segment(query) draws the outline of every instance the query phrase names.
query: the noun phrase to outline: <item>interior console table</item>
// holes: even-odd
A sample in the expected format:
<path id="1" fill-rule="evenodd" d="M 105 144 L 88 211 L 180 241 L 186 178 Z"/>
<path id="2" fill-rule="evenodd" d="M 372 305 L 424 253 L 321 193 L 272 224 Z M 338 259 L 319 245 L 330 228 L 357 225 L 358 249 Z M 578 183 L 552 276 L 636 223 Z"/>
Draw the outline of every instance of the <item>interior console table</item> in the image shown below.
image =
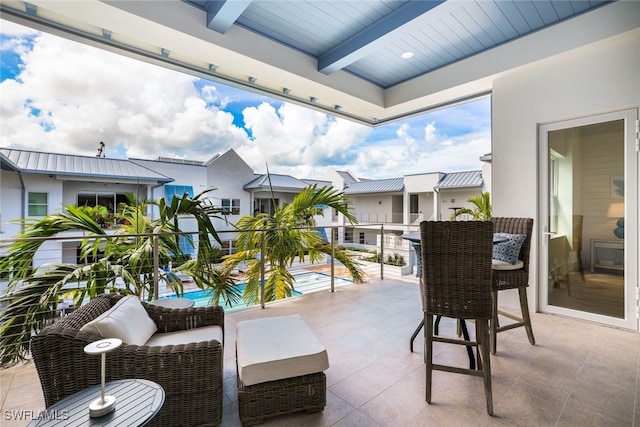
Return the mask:
<path id="1" fill-rule="evenodd" d="M 624 272 L 624 240 L 605 240 L 591 239 L 591 272 L 593 272 L 597 269 L 607 269 Z"/>
<path id="2" fill-rule="evenodd" d="M 40 426 L 102 426 L 111 425 L 120 427 L 125 426 L 143 426 L 153 418 L 159 411 L 164 403 L 165 395 L 163 388 L 159 385 L 151 381 L 139 379 L 127 379 L 106 382 L 106 394 L 117 396 L 116 408 L 113 412 L 97 418 L 89 418 L 89 404 L 100 396 L 101 385 L 92 386 L 67 397 L 44 410 L 41 419 L 34 420 L 27 426 L 31 427 Z"/>

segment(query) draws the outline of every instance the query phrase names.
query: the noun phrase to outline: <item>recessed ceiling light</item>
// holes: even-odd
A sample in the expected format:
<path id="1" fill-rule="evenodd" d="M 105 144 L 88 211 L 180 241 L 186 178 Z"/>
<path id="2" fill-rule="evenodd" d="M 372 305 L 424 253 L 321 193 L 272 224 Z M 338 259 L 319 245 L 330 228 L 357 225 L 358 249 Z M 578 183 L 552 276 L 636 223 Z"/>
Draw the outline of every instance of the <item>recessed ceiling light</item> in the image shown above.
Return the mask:
<path id="1" fill-rule="evenodd" d="M 408 59 L 412 57 L 413 57 L 414 53 L 410 51 L 405 51 L 400 55 L 402 59 Z"/>

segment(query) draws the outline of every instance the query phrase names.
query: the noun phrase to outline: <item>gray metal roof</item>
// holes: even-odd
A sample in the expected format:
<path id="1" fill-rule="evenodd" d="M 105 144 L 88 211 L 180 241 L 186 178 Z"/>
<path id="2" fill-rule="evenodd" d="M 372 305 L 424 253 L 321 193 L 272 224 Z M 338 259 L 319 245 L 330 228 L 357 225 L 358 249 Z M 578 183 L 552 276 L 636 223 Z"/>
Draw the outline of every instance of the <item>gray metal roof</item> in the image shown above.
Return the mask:
<path id="1" fill-rule="evenodd" d="M 348 183 L 344 190 L 345 194 L 349 195 L 350 194 L 382 193 L 393 192 L 402 192 L 404 189 L 404 178 L 392 178 L 390 179 L 370 180 L 359 182 Z"/>
<path id="2" fill-rule="evenodd" d="M 481 187 L 483 183 L 482 171 L 478 170 L 479 171 L 470 171 L 450 173 L 445 174 L 443 178 L 438 183 L 435 188 L 442 189 L 469 188 L 467 187 Z"/>
<path id="3" fill-rule="evenodd" d="M 288 191 L 286 190 L 298 191 L 310 186 L 310 184 L 304 181 L 288 175 L 274 174 L 270 174 L 270 179 L 268 174 L 262 174 L 242 187 L 246 190 L 269 190 L 271 186 L 274 190 L 281 191 Z"/>
<path id="4" fill-rule="evenodd" d="M 165 183 L 174 181 L 174 179 L 158 173 L 129 160 L 51 153 L 4 148 L 0 148 L 0 153 L 20 171 L 37 174 L 48 174 L 69 177 L 97 178 L 125 180 L 146 181 Z"/>
<path id="5" fill-rule="evenodd" d="M 310 186 L 313 185 L 317 185 L 318 188 L 325 187 L 329 187 L 333 184 L 329 181 L 324 180 L 306 179 L 302 179 L 302 181 L 306 183 Z"/>

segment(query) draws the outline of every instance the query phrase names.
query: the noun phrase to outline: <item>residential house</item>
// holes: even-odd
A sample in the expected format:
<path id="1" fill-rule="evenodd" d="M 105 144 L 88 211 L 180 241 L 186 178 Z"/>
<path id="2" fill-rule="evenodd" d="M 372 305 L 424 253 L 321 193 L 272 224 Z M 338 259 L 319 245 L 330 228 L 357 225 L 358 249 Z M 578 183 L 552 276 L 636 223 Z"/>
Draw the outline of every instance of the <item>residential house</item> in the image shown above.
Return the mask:
<path id="1" fill-rule="evenodd" d="M 400 178 L 378 179 L 366 179 L 358 178 L 346 171 L 335 171 L 328 174 L 334 187 L 343 189 L 355 211 L 358 222 L 357 226 L 350 226 L 343 216 L 334 212 L 333 223 L 345 227 L 334 229 L 335 238 L 339 243 L 376 249 L 399 254 L 409 261 L 409 266 L 415 265 L 416 259 L 410 244 L 400 236 L 405 233 L 417 230 L 420 220 L 448 220 L 456 208 L 474 208 L 467 199 L 484 191 L 490 192 L 483 179 L 483 170 L 448 173 L 438 172 L 406 175 Z M 490 166 L 486 166 L 485 173 L 490 170 Z"/>
<path id="2" fill-rule="evenodd" d="M 311 185 L 328 186 L 331 182 L 319 180 L 301 180 L 287 175 L 275 174 L 257 174 L 231 149 L 206 161 L 200 161 L 159 157 L 155 160 L 139 159 L 117 159 L 49 153 L 1 148 L 0 158 L 2 162 L 0 196 L 0 222 L 1 238 L 7 239 L 19 234 L 22 225 L 14 220 L 35 219 L 60 211 L 64 205 L 105 206 L 110 214 L 114 214 L 121 203 L 127 203 L 126 193 L 130 193 L 139 199 L 156 200 L 162 196 L 169 202 L 173 196 L 189 195 L 194 196 L 203 192 L 209 203 L 226 210 L 228 214 L 215 219 L 214 224 L 223 242 L 223 249 L 232 250 L 235 237 L 232 226 L 242 215 L 251 215 L 256 212 L 269 213 L 273 211 L 273 206 L 291 202 L 299 191 Z M 48 262 L 77 262 L 81 233 L 76 233 L 79 238 L 61 243 L 47 243 L 39 253 L 36 266 Z M 179 218 L 181 231 L 196 231 L 195 219 Z M 331 226 L 331 215 L 327 212 L 324 216 L 318 215 L 316 219 L 319 226 Z M 184 239 L 182 245 L 185 253 L 193 253 L 194 249 Z M 151 206 L 149 216 L 157 215 L 157 208 Z"/>
<path id="3" fill-rule="evenodd" d="M 4 148 L 0 148 L 1 177 L 0 182 L 0 238 L 10 238 L 20 233 L 22 224 L 14 220 L 35 219 L 61 211 L 64 205 L 77 204 L 91 206 L 100 205 L 106 207 L 109 214 L 117 212 L 119 204 L 128 202 L 126 194 L 129 193 L 140 199 L 150 197 L 156 189 L 172 182 L 173 178 L 128 160 L 30 151 Z M 60 242 L 46 242 L 38 253 L 34 264 L 38 265 L 49 262 L 76 262 L 79 256 L 78 249 L 82 234 L 76 233 L 77 239 Z M 114 225 L 112 220 L 106 220 L 105 227 Z M 67 235 L 73 238 L 74 232 Z"/>
<path id="4" fill-rule="evenodd" d="M 380 249 L 382 237 L 387 249 L 414 260 L 410 245 L 399 236 L 415 229 L 422 219 L 447 219 L 454 207 L 470 207 L 467 198 L 486 190 L 481 171 L 446 173 L 441 172 L 409 175 L 399 178 L 370 180 L 357 178 L 347 171 L 329 173 L 333 180 L 300 179 L 282 174 L 258 174 L 232 149 L 204 161 L 159 157 L 153 160 L 136 158 L 124 160 L 7 149 L 0 149 L 3 163 L 2 181 L 3 219 L 8 220 L 39 217 L 59 211 L 63 204 L 104 205 L 112 215 L 120 203 L 127 202 L 125 193 L 131 193 L 140 199 L 156 200 L 163 196 L 169 203 L 173 196 L 204 194 L 210 203 L 226 210 L 229 214 L 214 219 L 214 225 L 220 234 L 223 251 L 232 252 L 236 238 L 232 225 L 242 216 L 273 212 L 274 206 L 290 203 L 301 190 L 311 185 L 335 187 L 344 191 L 356 214 L 358 226 L 349 226 L 344 217 L 327 211 L 316 217 L 316 223 L 327 237 L 333 231 L 335 242 Z M 61 260 L 69 263 L 77 259 L 78 239 L 61 244 L 62 255 L 48 249 L 37 264 Z M 182 231 L 195 231 L 197 227 L 193 218 L 179 218 Z M 4 226 L 4 239 L 18 234 L 20 225 L 14 222 Z M 186 254 L 194 254 L 194 248 L 183 238 L 181 245 Z M 150 217 L 157 215 L 157 207 L 150 206 Z M 9 201 L 25 199 L 25 203 L 13 203 Z M 384 237 L 380 232 L 380 224 L 384 224 Z"/>

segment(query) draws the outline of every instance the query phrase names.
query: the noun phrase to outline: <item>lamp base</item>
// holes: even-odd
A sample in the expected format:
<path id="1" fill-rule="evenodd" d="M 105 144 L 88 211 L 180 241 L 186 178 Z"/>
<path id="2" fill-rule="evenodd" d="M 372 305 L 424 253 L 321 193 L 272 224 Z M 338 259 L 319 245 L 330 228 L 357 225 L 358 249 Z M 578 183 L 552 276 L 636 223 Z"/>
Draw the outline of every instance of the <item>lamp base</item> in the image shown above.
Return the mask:
<path id="1" fill-rule="evenodd" d="M 116 396 L 105 396 L 103 402 L 101 398 L 96 399 L 92 402 L 89 407 L 89 414 L 92 418 L 96 417 L 100 417 L 109 413 L 115 410 L 116 402 Z"/>

